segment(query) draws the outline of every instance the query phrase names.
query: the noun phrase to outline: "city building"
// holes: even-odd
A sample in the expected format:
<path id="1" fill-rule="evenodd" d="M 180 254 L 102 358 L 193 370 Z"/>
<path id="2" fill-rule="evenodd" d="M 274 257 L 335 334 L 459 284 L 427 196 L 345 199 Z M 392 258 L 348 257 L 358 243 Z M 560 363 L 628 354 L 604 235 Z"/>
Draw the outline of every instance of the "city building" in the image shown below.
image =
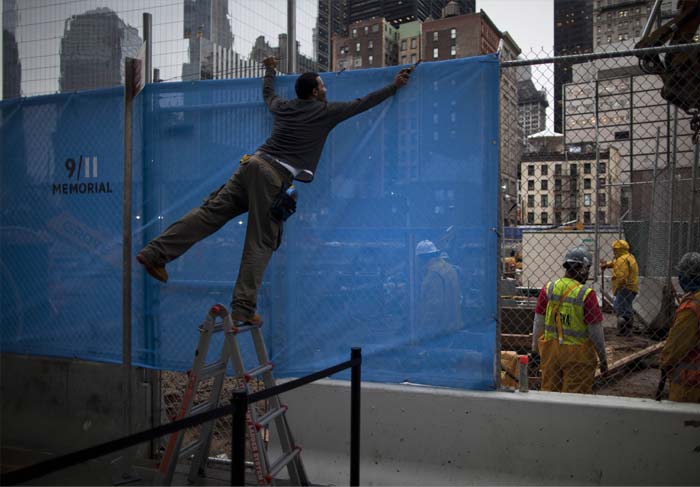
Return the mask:
<path id="1" fill-rule="evenodd" d="M 188 45 L 189 61 L 184 63 L 182 69 L 182 81 L 191 80 L 244 77 L 236 71 L 242 69 L 235 64 L 238 57 L 232 50 L 234 40 L 229 19 L 227 0 L 184 0 L 183 37 L 189 40 Z"/>
<path id="2" fill-rule="evenodd" d="M 316 61 L 318 65 L 317 71 L 328 71 L 332 69 L 332 39 L 334 35 L 343 35 L 347 34 L 347 0 L 318 0 L 318 14 L 313 41 L 314 48 L 313 57 Z"/>
<path id="3" fill-rule="evenodd" d="M 3 0 L 2 8 L 3 10 L 3 37 L 2 42 L 3 76 L 2 99 L 18 98 L 21 94 L 21 74 L 22 66 L 20 61 L 16 36 L 17 24 L 17 9 L 16 0 Z"/>
<path id="4" fill-rule="evenodd" d="M 407 64 L 414 64 L 422 59 L 421 52 L 422 41 L 421 32 L 421 22 L 417 21 L 413 21 L 399 25 L 399 59 L 398 63 L 402 65 Z"/>
<path id="5" fill-rule="evenodd" d="M 422 27 L 423 51 L 422 57 L 424 61 L 435 61 L 474 56 L 490 53 L 495 53 L 498 49 L 501 33 L 485 12 L 482 10 L 477 13 L 453 16 L 423 22 Z"/>
<path id="6" fill-rule="evenodd" d="M 333 36 L 333 71 L 339 71 L 345 69 L 358 69 L 397 65 L 398 58 L 399 31 L 383 18 L 374 18 L 367 20 L 360 20 L 349 25 L 349 36 Z"/>
<path id="7" fill-rule="evenodd" d="M 546 111 L 549 105 L 546 92 L 545 90 L 537 90 L 532 80 L 532 73 L 531 66 L 520 66 L 515 69 L 516 73 L 518 104 L 518 121 L 522 131 L 523 143 L 526 144 L 528 136 L 542 132 L 546 127 Z"/>
<path id="8" fill-rule="evenodd" d="M 423 21 L 429 18 L 442 18 L 442 10 L 449 0 L 402 0 L 398 1 L 380 0 L 349 0 L 347 6 L 348 22 L 351 24 L 358 21 L 373 18 L 384 18 L 389 22 L 395 25 L 407 22 L 417 21 Z M 462 13 L 475 13 L 475 0 L 459 0 L 454 2 L 458 4 Z"/>
<path id="9" fill-rule="evenodd" d="M 603 150 L 597 154 L 593 143 L 567 145 L 565 151 L 551 152 L 547 151 L 526 153 L 522 156 L 520 186 L 521 184 L 521 205 L 524 224 L 554 225 L 569 224 L 577 222 L 585 224 L 617 224 L 619 220 L 619 209 L 620 187 L 612 183 L 618 181 L 619 163 L 619 153 L 613 146 Z"/>
<path id="10" fill-rule="evenodd" d="M 594 32 L 594 49 L 627 40 L 639 38 L 649 15 L 650 0 L 594 0 L 593 28 Z"/>
<path id="11" fill-rule="evenodd" d="M 60 45 L 60 67 L 59 90 L 63 92 L 94 89 L 121 85 L 124 81 L 125 57 L 135 57 L 142 45 L 137 29 L 124 23 L 113 10 L 105 8 L 98 8 L 79 15 L 75 15 L 66 20 L 64 33 Z"/>
<path id="12" fill-rule="evenodd" d="M 554 56 L 561 56 L 574 54 L 589 53 L 593 51 L 593 0 L 554 0 Z M 571 63 L 558 62 L 554 66 L 554 130 L 562 133 L 562 86 L 571 81 Z"/>

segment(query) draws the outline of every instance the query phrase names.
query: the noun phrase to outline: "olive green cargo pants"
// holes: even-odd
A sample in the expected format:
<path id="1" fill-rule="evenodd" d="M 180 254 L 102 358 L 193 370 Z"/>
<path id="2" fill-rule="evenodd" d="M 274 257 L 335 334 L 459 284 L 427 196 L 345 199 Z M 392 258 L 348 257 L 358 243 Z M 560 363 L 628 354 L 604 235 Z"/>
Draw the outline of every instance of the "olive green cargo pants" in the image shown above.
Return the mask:
<path id="1" fill-rule="evenodd" d="M 283 168 L 254 155 L 240 165 L 237 171 L 218 191 L 214 193 L 199 207 L 192 210 L 149 243 L 142 251 L 152 265 L 163 266 L 183 254 L 194 244 L 215 232 L 230 220 L 248 211 L 248 220 L 244 245 L 239 271 L 232 298 L 232 319 L 245 320 L 252 318 L 256 310 L 257 293 L 262 281 L 263 274 L 272 254 L 281 244 L 283 224 L 270 216 L 271 205 L 281 191 L 292 183 L 292 175 Z"/>

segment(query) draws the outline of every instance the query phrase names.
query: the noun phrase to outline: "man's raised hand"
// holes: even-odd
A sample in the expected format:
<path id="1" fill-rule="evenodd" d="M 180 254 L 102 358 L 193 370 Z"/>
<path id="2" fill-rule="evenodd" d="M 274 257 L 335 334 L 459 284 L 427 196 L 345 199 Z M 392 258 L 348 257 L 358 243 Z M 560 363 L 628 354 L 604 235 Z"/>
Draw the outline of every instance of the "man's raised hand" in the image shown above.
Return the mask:
<path id="1" fill-rule="evenodd" d="M 407 84 L 410 78 L 410 74 L 412 70 L 411 68 L 404 68 L 397 74 L 394 80 L 394 83 L 397 88 L 401 88 Z"/>
<path id="2" fill-rule="evenodd" d="M 269 57 L 268 57 L 263 60 L 263 65 L 267 68 L 269 68 L 276 69 L 277 65 L 277 59 L 273 56 Z"/>

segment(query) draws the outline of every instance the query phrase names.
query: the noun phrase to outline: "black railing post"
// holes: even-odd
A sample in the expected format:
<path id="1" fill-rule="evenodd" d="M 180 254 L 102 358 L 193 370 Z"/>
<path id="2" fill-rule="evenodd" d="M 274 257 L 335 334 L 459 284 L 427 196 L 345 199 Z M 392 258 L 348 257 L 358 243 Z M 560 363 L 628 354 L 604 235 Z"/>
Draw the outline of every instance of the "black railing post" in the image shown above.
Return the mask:
<path id="1" fill-rule="evenodd" d="M 351 431 L 350 460 L 350 486 L 356 487 L 360 485 L 360 417 L 361 395 L 361 363 L 362 357 L 361 352 L 361 348 L 353 347 L 351 350 L 351 360 L 359 359 L 360 363 L 352 366 L 351 377 L 351 422 L 350 427 Z"/>
<path id="2" fill-rule="evenodd" d="M 231 457 L 232 461 L 231 474 L 231 486 L 245 486 L 245 446 L 246 424 L 246 416 L 248 404 L 248 398 L 247 391 L 242 391 L 235 391 L 233 394 L 232 403 L 234 407 L 232 418 L 232 446 Z"/>

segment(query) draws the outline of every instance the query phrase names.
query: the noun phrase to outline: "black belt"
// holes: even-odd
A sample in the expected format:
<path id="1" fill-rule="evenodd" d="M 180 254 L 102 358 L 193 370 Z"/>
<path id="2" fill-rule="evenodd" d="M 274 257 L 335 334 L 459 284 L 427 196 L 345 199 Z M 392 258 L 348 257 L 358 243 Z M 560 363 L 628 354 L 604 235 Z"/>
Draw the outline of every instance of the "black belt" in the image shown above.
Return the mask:
<path id="1" fill-rule="evenodd" d="M 279 162 L 275 157 L 261 151 L 256 151 L 253 155 L 259 157 L 267 162 L 273 166 L 278 172 L 282 171 L 281 175 L 288 178 L 293 179 L 293 174 L 285 167 L 281 164 Z"/>

